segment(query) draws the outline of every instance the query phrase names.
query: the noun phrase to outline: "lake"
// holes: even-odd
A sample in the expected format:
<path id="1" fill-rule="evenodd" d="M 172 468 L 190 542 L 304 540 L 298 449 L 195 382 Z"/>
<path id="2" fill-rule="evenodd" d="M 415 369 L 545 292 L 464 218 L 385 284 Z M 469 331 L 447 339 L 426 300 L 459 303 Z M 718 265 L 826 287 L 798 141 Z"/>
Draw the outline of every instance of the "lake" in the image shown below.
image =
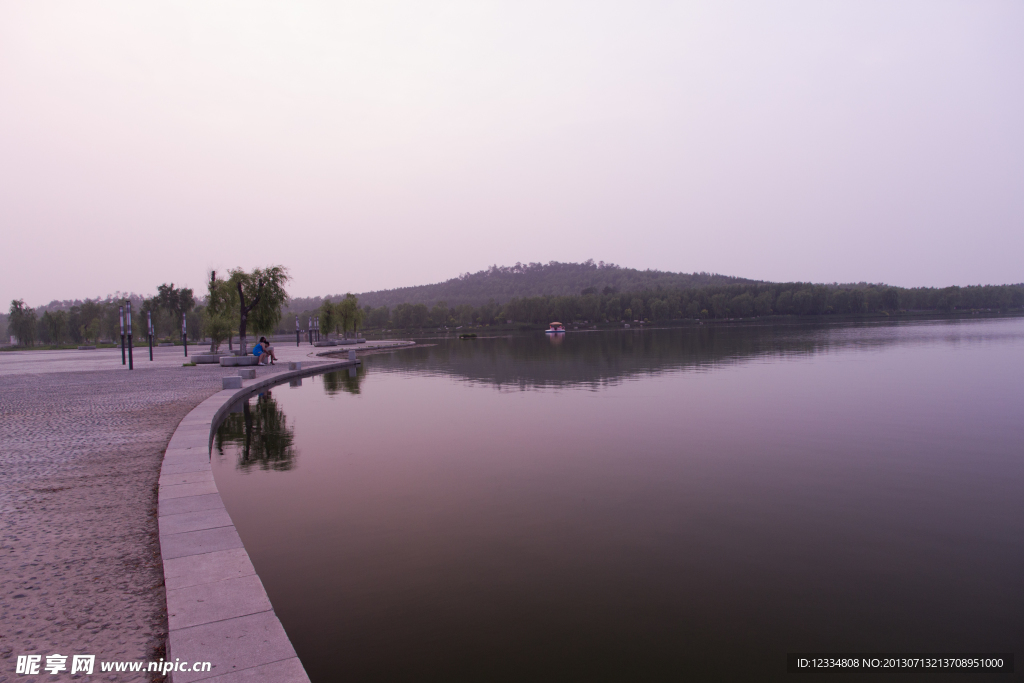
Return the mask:
<path id="1" fill-rule="evenodd" d="M 219 428 L 212 457 L 220 493 L 287 632 L 313 681 L 603 681 L 820 679 L 785 673 L 787 652 L 1024 652 L 1024 318 L 897 323 L 705 326 L 659 330 L 573 331 L 556 340 L 539 333 L 492 338 L 423 340 L 424 347 L 367 357 L 359 371 L 330 374 L 275 388 L 237 408 Z"/>

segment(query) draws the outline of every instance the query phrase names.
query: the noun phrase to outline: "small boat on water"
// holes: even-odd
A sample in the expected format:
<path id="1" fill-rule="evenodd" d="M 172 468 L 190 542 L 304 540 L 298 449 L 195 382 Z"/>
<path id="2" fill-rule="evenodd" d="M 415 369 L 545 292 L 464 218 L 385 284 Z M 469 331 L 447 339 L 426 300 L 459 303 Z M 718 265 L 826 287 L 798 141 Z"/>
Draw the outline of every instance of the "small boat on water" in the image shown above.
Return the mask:
<path id="1" fill-rule="evenodd" d="M 565 329 L 563 325 L 559 322 L 551 322 L 548 328 L 545 332 L 548 334 L 552 334 L 565 333 Z"/>

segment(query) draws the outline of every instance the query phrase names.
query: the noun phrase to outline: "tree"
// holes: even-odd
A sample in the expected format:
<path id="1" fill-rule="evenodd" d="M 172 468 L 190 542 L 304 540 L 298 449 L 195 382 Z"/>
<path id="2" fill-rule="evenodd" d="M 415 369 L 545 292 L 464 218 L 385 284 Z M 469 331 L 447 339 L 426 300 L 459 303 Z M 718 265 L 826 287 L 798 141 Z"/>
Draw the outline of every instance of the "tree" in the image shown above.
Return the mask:
<path id="1" fill-rule="evenodd" d="M 390 318 L 390 312 L 387 306 L 382 306 L 378 308 L 372 308 L 368 306 L 364 307 L 366 314 L 367 324 L 371 327 L 384 329 L 388 325 Z"/>
<path id="2" fill-rule="evenodd" d="M 637 297 L 631 300 L 629 308 L 634 319 L 643 320 L 644 306 L 643 300 Z"/>
<path id="3" fill-rule="evenodd" d="M 35 311 L 26 307 L 23 300 L 12 300 L 9 311 L 8 326 L 8 331 L 17 337 L 19 345 L 30 346 L 35 342 L 37 325 Z"/>
<path id="4" fill-rule="evenodd" d="M 456 307 L 456 316 L 459 323 L 464 326 L 471 325 L 473 321 L 474 308 L 468 304 L 463 304 Z"/>
<path id="5" fill-rule="evenodd" d="M 651 319 L 657 321 L 661 321 L 669 319 L 669 306 L 667 302 L 661 299 L 656 298 L 651 301 L 649 305 Z"/>
<path id="6" fill-rule="evenodd" d="M 438 301 L 431 310 L 431 324 L 437 327 L 442 327 L 446 325 L 448 319 L 449 311 L 447 303 L 443 301 Z"/>
<path id="7" fill-rule="evenodd" d="M 754 311 L 756 315 L 761 316 L 771 314 L 773 298 L 771 290 L 766 290 L 757 296 L 753 301 Z"/>
<path id="8" fill-rule="evenodd" d="M 232 346 L 232 338 L 237 325 L 237 319 L 234 315 L 237 305 L 237 294 L 231 283 L 217 277 L 216 271 L 211 271 L 208 286 L 207 303 L 204 311 L 205 323 L 205 330 L 211 339 L 211 352 L 215 352 L 223 340 L 228 340 L 230 350 Z"/>
<path id="9" fill-rule="evenodd" d="M 618 298 L 613 298 L 608 301 L 605 309 L 608 320 L 613 322 L 621 319 L 624 313 Z"/>
<path id="10" fill-rule="evenodd" d="M 802 289 L 793 294 L 793 306 L 797 315 L 808 315 L 813 312 L 814 302 L 814 298 L 811 290 L 807 289 Z"/>
<path id="11" fill-rule="evenodd" d="M 176 289 L 172 283 L 168 284 L 159 285 L 157 295 L 152 299 L 145 302 L 142 310 L 146 310 L 146 304 L 150 304 L 150 310 L 160 309 L 166 312 L 170 319 L 168 327 L 172 337 L 176 331 L 180 331 L 182 316 L 192 310 L 195 306 L 195 300 L 192 289 L 186 288 Z"/>
<path id="12" fill-rule="evenodd" d="M 754 300 L 749 293 L 745 293 L 732 299 L 729 304 L 729 308 L 732 314 L 739 317 L 749 317 L 753 315 L 754 311 Z"/>
<path id="13" fill-rule="evenodd" d="M 356 320 L 360 313 L 358 303 L 357 297 L 351 293 L 347 293 L 343 299 L 336 306 L 337 315 L 341 324 L 343 332 L 347 335 L 348 330 L 352 328 L 356 324 Z"/>
<path id="14" fill-rule="evenodd" d="M 44 312 L 41 321 L 46 333 L 49 342 L 55 344 L 59 345 L 65 340 L 68 330 L 67 319 L 68 317 L 66 312 L 62 310 L 58 310 L 53 312 L 48 311 Z"/>
<path id="15" fill-rule="evenodd" d="M 403 329 L 411 327 L 411 313 L 412 305 L 405 303 L 403 303 L 396 306 L 392 313 L 392 317 L 393 323 L 395 328 Z"/>
<path id="16" fill-rule="evenodd" d="M 100 318 L 96 317 L 91 320 L 87 325 L 82 325 L 81 332 L 83 339 L 91 339 L 94 343 L 98 343 L 100 334 L 101 325 Z"/>
<path id="17" fill-rule="evenodd" d="M 250 274 L 241 269 L 230 270 L 230 281 L 238 294 L 239 316 L 239 331 L 240 345 L 243 351 L 247 351 L 246 338 L 247 328 L 251 324 L 255 333 L 272 332 L 281 318 L 281 309 L 288 297 L 284 286 L 290 279 L 286 268 L 282 266 L 272 266 L 264 269 L 256 268 Z"/>
<path id="18" fill-rule="evenodd" d="M 355 335 L 358 339 L 358 330 L 362 326 L 366 316 L 364 309 L 360 308 L 357 305 L 353 314 L 352 323 L 352 327 Z"/>
<path id="19" fill-rule="evenodd" d="M 723 293 L 719 293 L 711 296 L 711 310 L 715 318 L 723 318 L 728 316 L 728 309 L 729 297 Z"/>
<path id="20" fill-rule="evenodd" d="M 882 297 L 883 305 L 886 310 L 893 311 L 897 310 L 899 307 L 899 290 L 894 287 L 889 287 L 884 290 Z"/>
<path id="21" fill-rule="evenodd" d="M 425 304 L 417 304 L 411 307 L 411 323 L 413 327 L 422 328 L 428 324 L 429 320 L 429 310 Z"/>
<path id="22" fill-rule="evenodd" d="M 337 332 L 337 327 L 340 322 L 340 317 L 337 310 L 337 305 L 332 303 L 329 299 L 324 299 L 321 304 L 319 309 L 320 327 L 325 331 L 325 335 L 333 331 Z"/>

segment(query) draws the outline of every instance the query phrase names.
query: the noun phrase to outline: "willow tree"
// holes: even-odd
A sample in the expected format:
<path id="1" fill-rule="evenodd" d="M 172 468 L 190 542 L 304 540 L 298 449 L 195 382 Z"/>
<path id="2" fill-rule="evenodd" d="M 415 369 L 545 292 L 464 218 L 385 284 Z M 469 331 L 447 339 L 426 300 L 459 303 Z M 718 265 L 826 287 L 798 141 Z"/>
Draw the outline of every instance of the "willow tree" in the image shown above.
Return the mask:
<path id="1" fill-rule="evenodd" d="M 35 340 L 37 325 L 36 315 L 33 309 L 25 305 L 24 300 L 11 300 L 8 321 L 8 330 L 17 337 L 19 345 L 26 346 L 32 346 Z"/>
<path id="2" fill-rule="evenodd" d="M 358 330 L 362 326 L 366 316 L 365 310 L 356 305 L 354 312 L 353 311 L 352 323 L 355 336 L 358 338 Z"/>
<path id="3" fill-rule="evenodd" d="M 354 324 L 358 324 L 356 319 L 360 314 L 357 297 L 351 293 L 347 293 L 343 299 L 336 304 L 336 313 L 340 321 L 343 330 L 347 337 L 347 332 Z"/>
<path id="4" fill-rule="evenodd" d="M 330 333 L 333 328 L 336 333 L 336 328 L 340 320 L 337 314 L 337 307 L 328 299 L 324 299 L 319 309 L 320 326 L 325 331 L 325 335 Z"/>
<path id="5" fill-rule="evenodd" d="M 205 329 L 211 340 L 211 352 L 215 352 L 222 341 L 226 339 L 231 350 L 234 331 L 237 327 L 237 292 L 228 281 L 218 278 L 216 271 L 211 271 L 208 286 L 206 305 L 204 310 L 205 322 Z"/>
<path id="6" fill-rule="evenodd" d="M 290 280 L 286 267 L 281 266 L 272 266 L 264 269 L 256 268 L 250 274 L 241 269 L 231 270 L 229 281 L 237 292 L 239 307 L 239 328 L 240 345 L 244 353 L 247 349 L 246 340 L 247 329 L 250 323 L 255 333 L 269 333 L 275 329 L 281 318 L 281 307 L 286 303 L 288 296 L 283 286 Z"/>

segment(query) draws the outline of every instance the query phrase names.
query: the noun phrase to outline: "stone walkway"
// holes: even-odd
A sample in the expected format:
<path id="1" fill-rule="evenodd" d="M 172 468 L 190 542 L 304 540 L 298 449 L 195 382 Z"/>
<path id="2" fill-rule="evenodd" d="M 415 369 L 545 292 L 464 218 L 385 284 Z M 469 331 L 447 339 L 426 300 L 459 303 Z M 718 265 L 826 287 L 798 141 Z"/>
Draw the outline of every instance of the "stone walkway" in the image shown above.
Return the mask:
<path id="1" fill-rule="evenodd" d="M 121 366 L 119 350 L 0 353 L 0 544 L 0 682 L 30 680 L 14 673 L 17 655 L 46 654 L 95 654 L 99 660 L 158 660 L 163 656 L 167 633 L 166 605 L 156 520 L 157 486 L 163 452 L 178 423 L 192 408 L 221 389 L 221 378 L 233 372 L 218 366 L 182 367 L 182 349 L 156 349 L 156 360 L 150 363 L 147 351 L 131 373 Z M 307 345 L 280 349 L 281 364 L 257 369 L 259 377 L 287 368 L 287 359 L 311 364 L 318 350 Z M 101 674 L 97 671 L 92 680 L 148 680 L 138 674 Z M 60 680 L 47 674 L 40 680 Z"/>

